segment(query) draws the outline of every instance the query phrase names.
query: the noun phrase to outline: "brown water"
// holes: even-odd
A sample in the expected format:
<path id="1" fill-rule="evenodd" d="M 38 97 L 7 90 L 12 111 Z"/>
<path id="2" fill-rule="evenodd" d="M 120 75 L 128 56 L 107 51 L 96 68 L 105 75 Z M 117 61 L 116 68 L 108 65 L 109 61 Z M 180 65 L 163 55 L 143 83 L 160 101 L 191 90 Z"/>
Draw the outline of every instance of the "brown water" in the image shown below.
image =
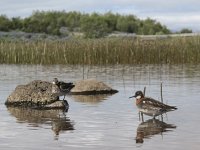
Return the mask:
<path id="1" fill-rule="evenodd" d="M 195 150 L 200 149 L 200 130 L 199 126 L 200 122 L 200 65 L 156 65 L 116 66 L 105 66 L 101 67 L 95 66 L 90 67 L 86 66 L 41 66 L 19 65 L 0 65 L 0 125 L 0 149 L 5 150 L 49 149 L 49 150 L 76 149 L 103 149 L 107 150 L 116 149 L 122 150 L 131 149 L 159 149 L 166 150 L 170 149 L 183 150 L 191 149 Z M 75 81 L 88 78 L 94 78 L 103 81 L 119 91 L 119 93 L 113 95 L 91 96 L 67 96 L 70 107 L 67 113 L 57 110 L 47 111 L 43 111 L 27 109 L 7 108 L 4 103 L 9 94 L 13 91 L 16 86 L 20 84 L 26 84 L 31 81 L 37 79 L 50 81 L 55 77 L 67 81 Z M 163 94 L 164 102 L 168 104 L 177 106 L 178 110 L 163 116 L 163 121 L 159 120 L 151 120 L 152 117 L 144 116 L 144 122 L 139 121 L 138 112 L 133 99 L 127 98 L 133 95 L 135 91 L 142 90 L 146 85 L 146 95 L 160 100 L 160 83 L 163 82 Z"/>

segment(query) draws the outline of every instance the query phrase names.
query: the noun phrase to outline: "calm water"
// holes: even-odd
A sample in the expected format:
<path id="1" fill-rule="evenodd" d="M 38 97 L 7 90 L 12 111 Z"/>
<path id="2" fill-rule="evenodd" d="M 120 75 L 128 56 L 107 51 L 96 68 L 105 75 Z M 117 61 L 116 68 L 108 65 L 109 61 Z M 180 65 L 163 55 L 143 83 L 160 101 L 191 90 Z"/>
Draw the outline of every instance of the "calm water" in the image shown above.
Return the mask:
<path id="1" fill-rule="evenodd" d="M 75 149 L 103 149 L 107 150 L 116 149 L 163 149 L 161 150 L 172 149 L 180 150 L 187 149 L 191 149 L 195 150 L 200 149 L 200 130 L 199 126 L 200 122 L 200 65 L 175 65 L 171 66 L 165 65 L 161 66 L 157 65 L 144 66 L 146 65 L 128 66 L 108 66 L 100 67 L 94 66 L 90 67 L 84 66 L 40 66 L 18 65 L 0 65 L 0 124 L 0 149 L 9 150 L 41 149 L 46 148 L 50 150 Z M 59 110 L 49 111 L 42 111 L 26 109 L 8 108 L 4 105 L 5 100 L 18 84 L 26 84 L 32 80 L 39 79 L 47 81 L 51 81 L 55 77 L 67 81 L 75 81 L 88 78 L 93 78 L 103 81 L 119 91 L 119 93 L 113 95 L 93 96 L 68 96 L 67 99 L 70 105 L 70 109 L 65 113 Z M 133 95 L 136 90 L 142 90 L 146 85 L 146 95 L 160 100 L 160 83 L 163 82 L 163 94 L 164 102 L 168 104 L 177 106 L 178 110 L 163 116 L 163 122 L 158 120 L 152 122 L 151 117 L 145 116 L 143 124 L 139 119 L 134 99 L 128 99 L 128 97 Z M 136 140 L 144 143 L 136 143 Z"/>

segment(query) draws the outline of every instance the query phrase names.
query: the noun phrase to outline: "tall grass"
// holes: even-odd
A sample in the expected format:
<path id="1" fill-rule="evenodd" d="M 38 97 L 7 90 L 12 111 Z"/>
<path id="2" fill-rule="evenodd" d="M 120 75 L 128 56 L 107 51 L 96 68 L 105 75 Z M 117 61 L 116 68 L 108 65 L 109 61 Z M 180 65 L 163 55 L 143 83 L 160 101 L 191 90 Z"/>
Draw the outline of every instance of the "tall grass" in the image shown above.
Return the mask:
<path id="1" fill-rule="evenodd" d="M 190 63 L 200 63 L 200 37 L 174 37 L 166 39 L 146 40 L 138 38 L 135 39 L 131 38 L 115 38 L 93 39 L 81 39 L 62 41 L 16 41 L 0 40 L 0 63 L 11 64 L 86 64 L 90 65 L 119 64 L 145 64 L 143 63 L 152 64 L 164 64 L 171 63 L 169 64 Z"/>

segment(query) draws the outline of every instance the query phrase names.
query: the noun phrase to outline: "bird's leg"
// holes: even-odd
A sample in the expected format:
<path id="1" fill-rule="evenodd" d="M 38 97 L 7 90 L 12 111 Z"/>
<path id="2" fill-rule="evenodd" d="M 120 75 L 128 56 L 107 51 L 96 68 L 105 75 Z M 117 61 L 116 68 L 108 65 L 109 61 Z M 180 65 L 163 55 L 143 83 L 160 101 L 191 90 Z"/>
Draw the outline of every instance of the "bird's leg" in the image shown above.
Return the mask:
<path id="1" fill-rule="evenodd" d="M 138 113 L 139 117 L 139 122 L 141 119 L 140 114 L 140 110 Z"/>
<path id="2" fill-rule="evenodd" d="M 144 121 L 143 113 L 139 111 L 138 116 L 139 114 L 139 121 L 145 122 Z"/>
<path id="3" fill-rule="evenodd" d="M 161 113 L 161 120 L 163 123 L 163 115 Z"/>
<path id="4" fill-rule="evenodd" d="M 65 94 L 63 99 L 64 101 L 65 98 Z"/>
<path id="5" fill-rule="evenodd" d="M 141 112 L 142 123 L 143 122 L 144 122 L 143 112 Z"/>

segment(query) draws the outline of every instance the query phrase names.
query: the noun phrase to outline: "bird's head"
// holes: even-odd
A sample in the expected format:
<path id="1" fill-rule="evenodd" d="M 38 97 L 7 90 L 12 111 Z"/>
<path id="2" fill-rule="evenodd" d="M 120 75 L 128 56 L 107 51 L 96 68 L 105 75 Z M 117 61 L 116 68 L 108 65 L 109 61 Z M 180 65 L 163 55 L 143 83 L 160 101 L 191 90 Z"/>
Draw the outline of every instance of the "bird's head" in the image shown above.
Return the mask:
<path id="1" fill-rule="evenodd" d="M 57 78 L 54 78 L 52 84 L 57 85 L 59 81 L 58 80 Z"/>
<path id="2" fill-rule="evenodd" d="M 134 98 L 138 99 L 145 97 L 144 96 L 144 95 L 142 91 L 138 91 L 134 93 L 136 94 L 135 95 L 128 98 L 136 97 Z"/>

